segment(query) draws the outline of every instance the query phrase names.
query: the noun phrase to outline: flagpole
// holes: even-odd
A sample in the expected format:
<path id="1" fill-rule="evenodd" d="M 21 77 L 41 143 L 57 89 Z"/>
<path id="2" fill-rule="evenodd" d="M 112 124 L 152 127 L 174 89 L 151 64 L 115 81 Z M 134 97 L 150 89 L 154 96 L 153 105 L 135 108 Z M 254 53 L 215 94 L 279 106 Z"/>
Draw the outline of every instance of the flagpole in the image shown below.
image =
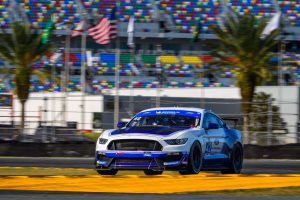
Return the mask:
<path id="1" fill-rule="evenodd" d="M 205 106 L 205 99 L 204 101 L 205 95 L 205 75 L 204 70 L 202 65 L 201 76 L 199 77 L 202 82 L 202 88 L 200 90 L 200 96 L 201 94 L 200 101 L 200 105 L 203 109 Z M 200 41 L 201 44 L 201 37 L 199 37 L 199 35 L 202 29 L 201 20 L 201 18 L 199 18 L 199 20 L 195 28 L 193 35 L 193 42 L 195 43 L 199 41 Z M 223 4 L 223 9 L 225 9 L 225 5 Z M 201 47 L 199 51 L 200 53 L 201 51 Z M 224 4 L 224 1 L 222 1 L 223 2 Z M 201 53 L 200 54 L 201 56 Z"/>
<path id="2" fill-rule="evenodd" d="M 81 41 L 81 94 L 81 129 L 84 130 L 85 128 L 85 101 L 86 81 L 86 70 L 85 61 L 86 55 L 85 57 L 86 51 L 86 31 L 84 31 L 82 32 Z"/>
<path id="3" fill-rule="evenodd" d="M 277 78 L 278 92 L 278 96 L 277 100 L 279 106 L 280 105 L 282 101 L 282 85 L 283 81 L 282 77 L 282 73 L 283 55 L 283 51 L 284 47 L 283 45 L 282 30 L 283 28 L 279 22 L 279 27 L 280 33 L 279 37 L 278 54 L 278 61 L 277 72 L 278 76 Z M 281 12 L 279 5 L 277 1 L 278 0 L 273 0 L 273 5 L 276 11 L 276 14 Z M 268 143 L 270 143 L 270 137 L 268 137 Z M 280 19 L 279 20 L 280 22 Z"/>
<path id="4" fill-rule="evenodd" d="M 52 120 L 51 127 L 52 127 L 51 129 L 52 141 L 56 140 L 55 139 L 54 123 L 55 119 L 56 103 L 56 99 L 54 82 L 55 82 L 54 78 L 55 76 L 55 72 L 54 63 L 52 63 L 51 69 L 51 73 L 52 87 L 53 91 L 52 92 L 52 113 L 51 111 L 52 116 Z"/>
<path id="5" fill-rule="evenodd" d="M 130 110 L 131 116 L 129 117 L 133 117 L 134 111 L 134 95 L 133 80 L 133 67 L 134 63 L 135 49 L 133 46 L 131 49 L 131 71 L 130 80 L 131 84 L 130 93 Z"/>
<path id="6" fill-rule="evenodd" d="M 157 45 L 157 49 L 159 54 L 159 56 L 156 57 L 156 72 L 158 81 L 158 85 L 156 89 L 156 105 L 155 105 L 157 108 L 160 107 L 160 95 L 161 85 L 162 75 L 163 71 L 161 65 L 159 57 L 160 59 L 160 49 L 159 45 Z M 158 72 L 159 70 L 159 74 Z"/>
<path id="7" fill-rule="evenodd" d="M 64 71 L 64 76 L 62 88 L 64 93 L 64 96 L 62 106 L 62 120 L 65 125 L 66 125 L 67 119 L 66 110 L 67 112 L 67 107 L 66 102 L 68 95 L 68 89 L 69 71 L 69 63 L 70 45 L 70 36 L 69 29 L 70 31 L 69 27 L 66 34 L 65 54 L 65 61 L 64 66 L 65 64 Z"/>
<path id="8" fill-rule="evenodd" d="M 115 58 L 115 89 L 114 106 L 114 128 L 117 128 L 117 124 L 119 120 L 119 66 L 120 48 L 120 40 L 118 37 L 116 41 Z"/>
<path id="9" fill-rule="evenodd" d="M 116 43 L 115 56 L 115 88 L 114 105 L 114 123 L 113 127 L 116 129 L 117 128 L 117 124 L 119 120 L 119 67 L 120 59 L 119 61 L 120 53 L 120 39 L 117 35 Z M 116 1 L 116 16 L 119 16 L 119 10 L 118 12 L 120 2 L 118 1 Z M 118 33 L 118 29 L 117 27 L 117 31 Z M 116 20 L 117 22 L 117 19 Z"/>
<path id="10" fill-rule="evenodd" d="M 278 63 L 278 75 L 277 80 L 278 86 L 282 86 L 283 81 L 282 80 L 282 67 L 283 51 L 281 51 L 285 48 L 283 42 L 283 40 L 281 36 L 282 36 L 282 27 L 283 26 L 279 25 L 280 34 L 280 38 L 278 48 L 278 55 L 279 53 L 278 58 L 279 58 Z M 273 5 L 276 11 L 276 13 L 280 13 L 281 11 L 278 3 L 277 0 L 272 0 Z M 281 91 L 278 92 L 281 93 Z"/>
<path id="11" fill-rule="evenodd" d="M 134 65 L 135 59 L 135 53 L 134 36 L 134 19 L 135 21 L 134 16 L 131 16 L 129 21 L 128 24 L 127 30 L 128 36 L 127 44 L 130 48 L 131 49 L 130 54 L 131 54 L 131 58 L 130 63 L 131 61 L 131 66 L 130 83 L 131 83 L 130 92 L 129 100 L 130 106 L 130 117 L 133 117 L 134 111 L 134 96 L 133 79 L 133 73 L 135 70 L 133 69 L 136 69 Z"/>
<path id="12" fill-rule="evenodd" d="M 85 102 L 86 82 L 86 47 L 87 29 L 86 31 L 87 25 L 87 17 L 88 19 L 87 13 L 85 9 L 80 0 L 75 0 L 77 7 L 78 5 L 79 14 L 81 15 L 80 20 L 81 18 L 81 23 L 80 21 L 81 27 L 79 26 L 78 31 L 82 31 L 81 34 L 81 75 L 80 79 L 81 85 L 81 129 L 84 130 L 85 128 Z M 76 27 L 75 31 L 77 29 Z M 76 33 L 75 36 L 77 35 Z"/>

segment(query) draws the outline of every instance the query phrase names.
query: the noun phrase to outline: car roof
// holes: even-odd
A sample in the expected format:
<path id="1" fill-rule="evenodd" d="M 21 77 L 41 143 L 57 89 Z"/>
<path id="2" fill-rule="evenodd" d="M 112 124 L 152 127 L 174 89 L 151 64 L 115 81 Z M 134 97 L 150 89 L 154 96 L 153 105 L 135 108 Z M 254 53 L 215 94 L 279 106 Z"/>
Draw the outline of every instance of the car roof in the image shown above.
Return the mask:
<path id="1" fill-rule="evenodd" d="M 155 108 L 147 109 L 140 112 L 143 112 L 148 111 L 163 110 L 177 110 L 190 111 L 203 113 L 207 110 L 199 108 L 185 107 L 157 107 L 159 108 Z"/>

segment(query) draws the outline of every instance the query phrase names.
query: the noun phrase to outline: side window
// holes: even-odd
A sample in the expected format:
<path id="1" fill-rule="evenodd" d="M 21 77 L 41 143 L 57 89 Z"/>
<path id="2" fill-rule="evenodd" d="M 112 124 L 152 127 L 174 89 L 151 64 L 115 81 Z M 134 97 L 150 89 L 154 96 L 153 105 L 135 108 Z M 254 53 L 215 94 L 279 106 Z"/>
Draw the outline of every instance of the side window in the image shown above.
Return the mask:
<path id="1" fill-rule="evenodd" d="M 220 127 L 225 128 L 226 126 L 226 124 L 222 119 L 218 118 L 217 119 Z"/>
<path id="2" fill-rule="evenodd" d="M 204 117 L 203 123 L 202 127 L 205 129 L 207 129 L 210 122 L 211 123 L 219 124 L 220 127 L 220 124 L 217 117 L 209 113 L 206 113 Z"/>
<path id="3" fill-rule="evenodd" d="M 208 113 L 205 113 L 203 120 L 202 127 L 202 128 L 207 129 L 208 127 L 208 116 L 209 118 Z"/>

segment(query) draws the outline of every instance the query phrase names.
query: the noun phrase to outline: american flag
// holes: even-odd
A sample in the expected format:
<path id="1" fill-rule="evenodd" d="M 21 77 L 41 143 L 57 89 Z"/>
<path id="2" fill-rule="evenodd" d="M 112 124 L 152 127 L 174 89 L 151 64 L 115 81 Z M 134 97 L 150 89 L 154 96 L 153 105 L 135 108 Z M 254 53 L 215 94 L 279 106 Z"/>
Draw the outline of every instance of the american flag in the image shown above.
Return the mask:
<path id="1" fill-rule="evenodd" d="M 92 27 L 88 29 L 89 35 L 92 36 L 96 43 L 101 44 L 106 44 L 110 43 L 110 40 L 116 38 L 117 36 L 117 31 L 115 14 L 116 8 L 114 7 L 111 12 L 109 17 L 105 17 L 101 18 L 97 24 Z"/>
<path id="2" fill-rule="evenodd" d="M 70 36 L 75 37 L 79 35 L 84 32 L 85 23 L 84 19 L 83 22 L 82 20 L 72 32 L 72 35 Z"/>

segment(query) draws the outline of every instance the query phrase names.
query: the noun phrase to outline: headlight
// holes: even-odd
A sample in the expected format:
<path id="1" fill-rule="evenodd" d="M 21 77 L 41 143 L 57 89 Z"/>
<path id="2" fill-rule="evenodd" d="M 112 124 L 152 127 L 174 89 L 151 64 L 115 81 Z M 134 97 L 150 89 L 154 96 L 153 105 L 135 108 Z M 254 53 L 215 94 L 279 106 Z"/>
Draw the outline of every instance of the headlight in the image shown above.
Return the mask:
<path id="1" fill-rule="evenodd" d="M 180 139 L 172 139 L 164 140 L 167 144 L 172 145 L 181 145 L 186 143 L 188 139 L 189 138 L 182 138 Z"/>
<path id="2" fill-rule="evenodd" d="M 106 143 L 108 140 L 109 139 L 101 138 L 99 140 L 99 144 L 106 144 Z"/>

